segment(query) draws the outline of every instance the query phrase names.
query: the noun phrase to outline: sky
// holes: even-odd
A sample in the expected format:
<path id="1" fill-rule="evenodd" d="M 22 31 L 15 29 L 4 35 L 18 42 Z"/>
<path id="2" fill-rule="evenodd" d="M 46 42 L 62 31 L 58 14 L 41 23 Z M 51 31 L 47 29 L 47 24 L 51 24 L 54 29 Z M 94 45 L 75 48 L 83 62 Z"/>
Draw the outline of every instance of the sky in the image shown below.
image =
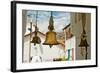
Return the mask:
<path id="1" fill-rule="evenodd" d="M 46 33 L 48 30 L 49 21 L 50 17 L 51 11 L 41 11 L 31 10 L 27 10 L 27 22 L 28 24 L 31 20 L 33 23 L 33 25 L 36 25 L 36 15 L 38 11 L 37 20 L 37 25 L 39 29 L 39 31 L 44 32 L 42 33 Z M 62 30 L 64 27 L 70 23 L 70 13 L 66 12 L 54 11 L 53 10 L 53 15 L 54 25 L 54 29 L 56 30 L 53 30 L 57 32 L 61 32 L 64 30 Z"/>

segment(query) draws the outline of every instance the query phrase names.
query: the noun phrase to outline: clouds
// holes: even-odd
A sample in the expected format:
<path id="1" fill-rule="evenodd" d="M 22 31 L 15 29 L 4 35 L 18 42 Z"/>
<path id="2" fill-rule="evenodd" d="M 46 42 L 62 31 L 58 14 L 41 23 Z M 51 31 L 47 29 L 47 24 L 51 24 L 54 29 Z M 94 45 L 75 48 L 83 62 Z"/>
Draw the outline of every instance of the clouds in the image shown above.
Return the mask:
<path id="1" fill-rule="evenodd" d="M 66 25 L 70 23 L 70 13 L 64 12 L 54 11 L 53 13 L 54 23 L 55 31 L 59 32 L 63 31 L 62 30 Z M 48 28 L 50 16 L 51 12 L 49 11 L 38 11 L 38 13 L 37 24 L 40 31 L 44 33 L 48 31 Z M 31 18 L 34 24 L 36 20 L 36 15 L 37 11 L 33 10 L 28 10 L 27 13 L 27 18 L 29 23 L 30 19 L 28 18 Z"/>
<path id="2" fill-rule="evenodd" d="M 61 32 L 64 27 L 68 24 L 70 23 L 70 13 L 63 12 L 59 12 L 61 13 L 56 14 L 56 18 L 54 19 L 55 23 L 54 21 L 55 27 L 55 31 Z M 56 28 L 57 28 L 57 29 L 56 30 Z"/>

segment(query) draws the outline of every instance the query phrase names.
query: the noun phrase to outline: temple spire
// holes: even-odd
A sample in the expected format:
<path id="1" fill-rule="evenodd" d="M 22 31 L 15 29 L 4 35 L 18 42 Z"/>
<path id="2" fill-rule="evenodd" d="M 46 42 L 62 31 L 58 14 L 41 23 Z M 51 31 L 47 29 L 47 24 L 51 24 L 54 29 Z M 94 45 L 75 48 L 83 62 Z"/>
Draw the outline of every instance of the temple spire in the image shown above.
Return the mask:
<path id="1" fill-rule="evenodd" d="M 51 16 L 50 17 L 48 29 L 51 31 L 54 30 L 54 26 L 53 23 L 54 25 L 53 16 L 53 12 L 51 10 Z"/>

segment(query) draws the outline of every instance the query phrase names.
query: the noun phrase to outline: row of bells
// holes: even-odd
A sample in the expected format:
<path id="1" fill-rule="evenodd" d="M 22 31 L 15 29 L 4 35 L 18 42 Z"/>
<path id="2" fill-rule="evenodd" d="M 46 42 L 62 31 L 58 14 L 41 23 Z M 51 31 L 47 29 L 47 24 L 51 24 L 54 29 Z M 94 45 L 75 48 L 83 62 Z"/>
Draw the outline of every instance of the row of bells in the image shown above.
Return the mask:
<path id="1" fill-rule="evenodd" d="M 56 38 L 56 32 L 52 31 L 48 31 L 46 34 L 46 38 L 43 44 L 44 45 L 49 45 L 50 47 L 50 48 L 54 45 L 58 45 L 59 44 Z M 41 43 L 41 39 L 36 35 L 35 35 L 32 40 L 31 43 L 34 43 L 34 45 L 39 44 Z M 37 32 L 36 31 L 36 33 L 37 33 Z"/>
<path id="2" fill-rule="evenodd" d="M 50 47 L 50 48 L 54 45 L 58 45 L 59 44 L 56 38 L 56 32 L 52 31 L 54 30 L 53 22 L 53 18 L 52 13 L 51 11 L 51 15 L 48 28 L 49 30 L 46 34 L 46 38 L 43 44 L 44 45 L 49 45 Z M 41 42 L 41 41 L 39 37 L 38 38 L 37 33 L 38 31 L 36 29 L 35 35 L 32 40 L 31 43 L 34 43 L 34 45 L 42 43 Z M 36 28 L 37 28 L 37 27 L 36 26 Z"/>

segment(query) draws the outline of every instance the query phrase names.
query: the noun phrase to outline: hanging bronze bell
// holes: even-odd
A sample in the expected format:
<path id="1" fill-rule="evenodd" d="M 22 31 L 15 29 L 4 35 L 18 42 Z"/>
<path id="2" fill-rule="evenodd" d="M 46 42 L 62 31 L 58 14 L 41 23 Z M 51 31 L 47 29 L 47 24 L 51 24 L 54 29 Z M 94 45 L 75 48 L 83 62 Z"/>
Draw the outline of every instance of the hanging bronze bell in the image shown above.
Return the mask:
<path id="1" fill-rule="evenodd" d="M 52 13 L 51 11 L 51 15 L 48 28 L 49 30 L 46 34 L 46 38 L 44 43 L 42 44 L 45 45 L 49 45 L 50 47 L 50 48 L 54 45 L 58 45 L 59 44 L 56 38 L 56 32 L 52 31 L 54 30 L 53 22 L 53 18 Z"/>
<path id="2" fill-rule="evenodd" d="M 81 40 L 79 46 L 80 47 L 85 47 L 89 46 L 86 39 L 87 36 L 86 35 L 85 29 L 83 27 L 83 31 L 81 35 Z"/>
<path id="3" fill-rule="evenodd" d="M 35 35 L 32 40 L 31 43 L 34 43 L 34 45 L 39 44 L 41 43 L 41 39 L 37 36 L 37 33 L 38 31 L 33 32 L 35 33 Z"/>
<path id="4" fill-rule="evenodd" d="M 79 45 L 79 47 L 85 47 L 89 46 L 86 39 L 81 39 L 81 41 Z"/>
<path id="5" fill-rule="evenodd" d="M 47 45 L 51 46 L 50 47 L 50 48 L 54 45 L 58 45 L 59 44 L 56 38 L 56 32 L 50 31 L 49 30 L 46 34 L 46 39 L 44 43 L 42 44 Z"/>

